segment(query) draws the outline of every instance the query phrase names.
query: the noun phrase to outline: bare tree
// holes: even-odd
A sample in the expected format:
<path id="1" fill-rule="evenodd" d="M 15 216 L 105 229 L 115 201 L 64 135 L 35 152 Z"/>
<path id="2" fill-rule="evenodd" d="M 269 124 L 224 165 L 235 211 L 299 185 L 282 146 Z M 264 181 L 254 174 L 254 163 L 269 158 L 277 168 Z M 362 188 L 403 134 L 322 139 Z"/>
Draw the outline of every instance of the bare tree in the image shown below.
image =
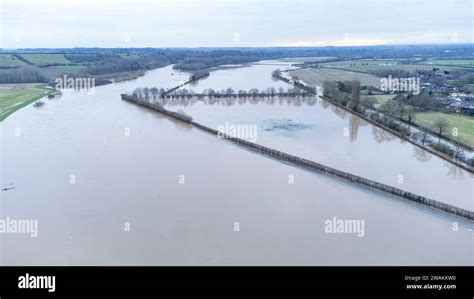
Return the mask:
<path id="1" fill-rule="evenodd" d="M 275 92 L 276 94 L 276 89 L 273 87 L 269 87 L 271 88 L 267 88 L 266 92 L 272 96 L 274 96 Z"/>
<path id="2" fill-rule="evenodd" d="M 429 142 L 429 136 L 427 131 L 421 130 L 420 131 L 416 133 L 413 135 L 414 139 L 421 143 L 423 146 L 428 140 Z"/>
<path id="3" fill-rule="evenodd" d="M 154 100 L 155 99 L 158 97 L 159 92 L 158 88 L 154 87 L 150 89 L 150 91 Z"/>
<path id="4" fill-rule="evenodd" d="M 150 91 L 148 87 L 145 87 L 144 90 L 144 95 L 146 100 L 149 100 L 150 96 Z"/>
<path id="5" fill-rule="evenodd" d="M 352 110 L 354 110 L 358 105 L 360 98 L 360 89 L 361 91 L 360 85 L 360 81 L 356 80 L 354 80 L 351 85 L 352 85 L 351 99 L 348 104 L 348 107 Z"/>
<path id="6" fill-rule="evenodd" d="M 443 132 L 444 131 L 448 128 L 449 124 L 446 119 L 442 118 L 438 118 L 434 123 L 434 126 L 438 129 L 438 133 L 439 137 L 441 137 Z"/>
<path id="7" fill-rule="evenodd" d="M 249 90 L 249 93 L 253 95 L 258 95 L 259 91 L 259 89 L 255 88 L 253 88 Z"/>
<path id="8" fill-rule="evenodd" d="M 456 142 L 454 143 L 453 154 L 453 159 L 456 160 L 464 160 L 466 155 L 466 153 L 461 144 L 465 142 L 463 142 L 464 140 L 459 135 L 456 139 Z"/>
<path id="9" fill-rule="evenodd" d="M 393 116 L 397 114 L 398 107 L 397 103 L 393 100 L 389 100 L 383 104 L 381 108 L 381 110 L 389 115 L 391 115 Z"/>
<path id="10" fill-rule="evenodd" d="M 159 91 L 160 98 L 162 95 L 163 97 L 166 91 L 164 88 L 160 88 Z"/>
<path id="11" fill-rule="evenodd" d="M 408 118 L 408 122 L 410 125 L 415 118 L 416 114 L 416 113 L 414 109 L 413 108 L 409 108 L 406 110 L 406 114 Z"/>
<path id="12" fill-rule="evenodd" d="M 401 102 L 399 100 L 397 107 L 396 111 L 397 111 L 399 119 L 402 120 L 403 120 L 403 116 L 405 115 L 406 110 L 405 105 Z"/>
<path id="13" fill-rule="evenodd" d="M 227 87 L 226 94 L 228 97 L 234 95 L 235 93 L 235 92 L 230 86 L 228 89 Z"/>
<path id="14" fill-rule="evenodd" d="M 133 95 L 137 98 L 140 99 L 141 97 L 141 88 L 137 88 L 133 91 Z"/>

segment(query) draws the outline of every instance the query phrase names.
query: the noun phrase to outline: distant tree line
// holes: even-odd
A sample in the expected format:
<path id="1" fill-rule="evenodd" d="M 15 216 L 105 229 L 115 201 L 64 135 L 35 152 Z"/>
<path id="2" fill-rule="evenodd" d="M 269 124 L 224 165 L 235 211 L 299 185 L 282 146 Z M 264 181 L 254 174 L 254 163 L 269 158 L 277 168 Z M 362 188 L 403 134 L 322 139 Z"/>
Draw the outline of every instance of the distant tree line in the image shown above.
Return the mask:
<path id="1" fill-rule="evenodd" d="M 369 70 L 368 73 L 381 77 L 385 77 L 386 78 L 390 76 L 394 78 L 407 78 L 412 76 L 413 75 L 409 72 L 401 69 L 375 69 L 373 70 Z"/>
<path id="2" fill-rule="evenodd" d="M 4 84 L 5 83 L 39 83 L 48 82 L 48 78 L 37 68 L 39 67 L 33 66 L 28 65 L 24 66 L 14 69 L 8 70 L 0 70 L 0 83 Z"/>
<path id="3" fill-rule="evenodd" d="M 115 54 L 111 54 L 107 55 L 103 54 L 99 57 L 100 59 L 91 61 L 87 66 L 85 72 L 92 75 L 96 75 L 121 72 L 141 70 L 147 70 L 165 66 L 169 64 L 169 61 L 162 55 L 158 53 L 140 56 L 136 58 L 124 58 L 119 55 Z M 82 57 L 90 60 L 91 58 Z"/>
<path id="4" fill-rule="evenodd" d="M 174 66 L 175 69 L 184 70 L 201 70 L 221 65 L 234 64 L 239 64 L 253 62 L 257 61 L 262 59 L 257 56 L 238 55 L 240 56 L 231 56 L 209 57 L 198 57 L 185 59 L 184 61 L 176 64 Z"/>
<path id="5" fill-rule="evenodd" d="M 281 48 L 276 47 L 260 48 L 202 48 L 188 49 L 178 48 L 174 49 L 160 48 L 123 48 L 119 49 L 95 48 L 47 49 L 21 49 L 13 51 L 0 50 L 0 53 L 16 54 L 20 60 L 21 55 L 26 53 L 63 54 L 72 64 L 85 66 L 84 74 L 93 76 L 114 73 L 152 69 L 174 63 L 176 69 L 192 71 L 203 70 L 225 64 L 242 64 L 260 60 L 299 57 L 336 57 L 340 60 L 347 59 L 395 58 L 399 59 L 411 58 L 415 55 L 425 57 L 433 57 L 437 59 L 473 59 L 473 45 L 420 45 L 411 47 L 393 46 L 347 47 L 325 47 L 311 48 L 307 47 Z M 388 75 L 382 69 L 377 75 Z M 400 77 L 402 73 L 392 73 Z M 27 79 L 22 79 L 17 82 L 22 82 Z M 465 78 L 470 82 L 471 78 Z M 28 60 L 24 62 L 31 64 Z"/>

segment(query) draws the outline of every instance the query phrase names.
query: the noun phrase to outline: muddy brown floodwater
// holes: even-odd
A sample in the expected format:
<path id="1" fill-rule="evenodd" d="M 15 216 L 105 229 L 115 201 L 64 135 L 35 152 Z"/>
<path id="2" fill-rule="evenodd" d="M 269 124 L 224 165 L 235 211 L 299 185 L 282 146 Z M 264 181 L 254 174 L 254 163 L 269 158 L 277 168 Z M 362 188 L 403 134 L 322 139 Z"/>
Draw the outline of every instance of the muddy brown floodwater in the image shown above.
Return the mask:
<path id="1" fill-rule="evenodd" d="M 0 234 L 0 265 L 473 265 L 472 222 L 433 211 L 387 195 L 342 182 L 335 178 L 307 172 L 258 155 L 216 137 L 153 112 L 120 100 L 120 94 L 143 86 L 172 87 L 189 77 L 168 67 L 155 70 L 136 80 L 97 87 L 94 93 L 65 91 L 61 98 L 46 100 L 42 107 L 27 106 L 1 122 L 1 186 L 12 183 L 16 189 L 1 192 L 0 219 L 37 219 L 39 227 L 38 237 L 21 234 Z M 257 125 L 259 143 L 369 178 L 472 210 L 473 178 L 463 171 L 453 170 L 437 157 L 416 153 L 412 146 L 386 135 L 321 101 L 312 106 L 249 104 L 227 106 L 208 106 L 201 103 L 185 107 L 176 107 L 193 116 L 195 120 L 214 126 L 225 122 Z M 258 63 L 244 68 L 225 69 L 213 72 L 209 78 L 189 87 L 198 91 L 207 88 L 219 89 L 231 86 L 235 89 L 277 87 L 285 85 L 270 78 L 271 71 L 280 66 Z M 365 235 L 325 233 L 325 221 L 334 218 L 364 220 Z M 287 130 L 284 124 L 289 121 L 305 124 L 301 130 Z M 344 127 L 349 127 L 350 136 L 343 136 Z M 398 186 L 398 175 L 403 175 L 403 184 Z"/>

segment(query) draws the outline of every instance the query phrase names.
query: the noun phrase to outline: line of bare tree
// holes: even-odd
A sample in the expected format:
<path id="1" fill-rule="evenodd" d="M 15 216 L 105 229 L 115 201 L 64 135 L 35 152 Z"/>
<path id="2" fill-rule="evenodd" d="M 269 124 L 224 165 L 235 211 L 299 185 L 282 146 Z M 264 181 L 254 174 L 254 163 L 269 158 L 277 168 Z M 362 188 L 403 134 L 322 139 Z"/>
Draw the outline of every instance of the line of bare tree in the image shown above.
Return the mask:
<path id="1" fill-rule="evenodd" d="M 282 87 L 277 89 L 272 87 L 262 90 L 255 88 L 248 90 L 240 90 L 236 91 L 230 87 L 226 89 L 219 90 L 207 89 L 200 93 L 196 93 L 195 91 L 182 88 L 170 91 L 163 88 L 155 88 L 157 87 L 150 88 L 147 87 L 143 88 L 136 88 L 133 92 L 133 96 L 139 99 L 151 100 L 166 97 L 211 97 L 215 98 L 226 97 L 234 97 L 238 98 L 245 97 L 266 97 L 283 96 L 287 97 L 306 96 L 310 96 L 312 95 L 298 89 L 286 89 Z"/>

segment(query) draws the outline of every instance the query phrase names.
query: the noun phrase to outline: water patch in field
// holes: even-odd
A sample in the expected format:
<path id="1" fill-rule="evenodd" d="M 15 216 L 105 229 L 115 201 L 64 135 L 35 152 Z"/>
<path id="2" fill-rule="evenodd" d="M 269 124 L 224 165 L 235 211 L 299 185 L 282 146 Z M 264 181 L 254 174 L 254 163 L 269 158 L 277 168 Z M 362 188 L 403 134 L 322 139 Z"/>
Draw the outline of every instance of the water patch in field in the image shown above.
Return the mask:
<path id="1" fill-rule="evenodd" d="M 310 129 L 314 127 L 314 125 L 289 119 L 270 119 L 265 121 L 264 121 L 262 126 L 264 131 L 277 133 L 282 135 L 291 136 L 298 132 L 302 130 Z"/>

